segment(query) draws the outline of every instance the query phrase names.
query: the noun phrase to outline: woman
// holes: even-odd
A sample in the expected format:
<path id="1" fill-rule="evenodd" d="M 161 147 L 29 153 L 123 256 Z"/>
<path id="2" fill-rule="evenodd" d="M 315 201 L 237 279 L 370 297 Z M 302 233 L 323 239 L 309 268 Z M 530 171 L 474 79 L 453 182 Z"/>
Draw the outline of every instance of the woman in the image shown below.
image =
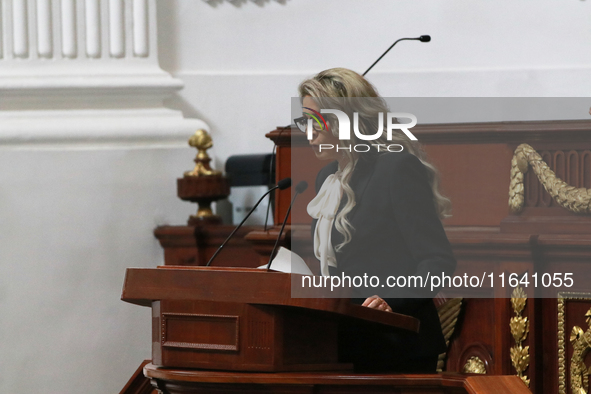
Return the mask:
<path id="1" fill-rule="evenodd" d="M 425 156 L 419 145 L 395 130 L 390 141 L 384 132 L 375 140 L 362 139 L 352 132 L 350 140 L 339 140 L 339 123 L 336 116 L 329 113 L 321 114 L 326 122 L 319 117 L 321 109 L 335 109 L 345 112 L 353 122 L 357 112 L 359 134 L 373 136 L 387 122 L 379 118 L 388 113 L 388 108 L 371 84 L 356 72 L 342 68 L 328 69 L 301 83 L 299 89 L 305 119 L 296 122 L 303 131 L 307 131 L 307 118 L 313 119 L 310 144 L 319 159 L 333 161 L 319 172 L 316 181 L 317 196 L 308 204 L 308 213 L 313 217 L 314 249 L 324 275 L 377 276 L 384 285 L 388 276 L 401 277 L 452 274 L 456 263 L 440 220 L 448 214 L 450 202 L 438 192 L 438 178 L 435 168 L 425 160 Z M 352 301 L 371 308 L 414 316 L 421 321 L 419 334 L 391 330 L 343 325 L 340 335 L 340 353 L 344 361 L 353 362 L 358 370 L 393 370 L 401 372 L 434 372 L 438 355 L 446 350 L 436 309 L 429 288 L 381 287 L 356 289 L 358 298 Z M 389 153 L 385 147 L 394 144 L 398 153 Z M 350 149 L 358 144 L 366 145 L 359 149 Z"/>

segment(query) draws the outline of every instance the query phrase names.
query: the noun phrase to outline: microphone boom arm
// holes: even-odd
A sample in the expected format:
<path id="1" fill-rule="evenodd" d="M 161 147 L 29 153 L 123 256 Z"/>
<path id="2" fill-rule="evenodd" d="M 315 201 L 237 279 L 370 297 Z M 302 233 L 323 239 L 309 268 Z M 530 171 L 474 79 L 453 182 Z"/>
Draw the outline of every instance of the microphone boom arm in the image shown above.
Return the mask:
<path id="1" fill-rule="evenodd" d="M 267 266 L 266 270 L 270 270 L 271 264 L 272 264 L 273 256 L 274 255 L 279 243 L 280 239 L 281 236 L 283 232 L 293 204 L 298 194 L 300 194 L 296 191 L 289 207 L 283 222 L 280 230 L 279 235 L 276 240 L 275 244 L 270 256 Z"/>
<path id="2" fill-rule="evenodd" d="M 283 190 L 289 188 L 291 185 L 291 178 L 286 178 L 279 181 L 276 186 L 267 191 L 258 201 L 241 222 L 231 233 L 226 239 L 220 246 L 209 260 L 206 266 L 210 266 L 211 263 L 219 253 L 226 243 L 231 239 L 238 229 L 242 227 L 245 222 L 256 209 L 266 196 L 272 192 L 277 189 Z"/>
<path id="3" fill-rule="evenodd" d="M 398 42 L 405 40 L 418 40 L 422 42 L 429 42 L 430 40 L 430 36 L 426 35 L 424 35 L 417 38 L 403 38 L 396 40 L 379 58 L 361 75 L 364 76 L 383 58 Z"/>

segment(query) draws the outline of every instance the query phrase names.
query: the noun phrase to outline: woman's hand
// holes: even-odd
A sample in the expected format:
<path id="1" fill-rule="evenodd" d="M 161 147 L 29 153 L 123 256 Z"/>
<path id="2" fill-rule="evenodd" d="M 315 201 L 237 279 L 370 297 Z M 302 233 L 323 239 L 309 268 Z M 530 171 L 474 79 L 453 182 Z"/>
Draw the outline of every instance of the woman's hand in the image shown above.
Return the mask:
<path id="1" fill-rule="evenodd" d="M 376 295 L 366 299 L 362 305 L 363 306 L 388 312 L 392 312 L 392 310 L 390 306 L 383 299 Z"/>

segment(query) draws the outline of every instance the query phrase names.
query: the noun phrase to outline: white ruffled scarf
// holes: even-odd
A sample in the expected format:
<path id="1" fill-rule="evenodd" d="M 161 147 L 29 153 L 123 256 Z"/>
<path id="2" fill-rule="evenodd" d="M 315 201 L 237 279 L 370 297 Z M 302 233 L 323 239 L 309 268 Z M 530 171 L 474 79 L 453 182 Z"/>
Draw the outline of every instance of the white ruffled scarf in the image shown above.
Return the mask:
<path id="1" fill-rule="evenodd" d="M 340 178 L 341 176 L 341 170 L 328 176 L 324 182 L 316 197 L 308 204 L 307 209 L 308 214 L 313 218 L 317 220 L 314 236 L 314 252 L 316 257 L 320 262 L 321 276 L 330 276 L 328 266 L 337 267 L 335 254 L 331 240 L 331 232 L 333 225 L 340 203 L 343 191 Z"/>

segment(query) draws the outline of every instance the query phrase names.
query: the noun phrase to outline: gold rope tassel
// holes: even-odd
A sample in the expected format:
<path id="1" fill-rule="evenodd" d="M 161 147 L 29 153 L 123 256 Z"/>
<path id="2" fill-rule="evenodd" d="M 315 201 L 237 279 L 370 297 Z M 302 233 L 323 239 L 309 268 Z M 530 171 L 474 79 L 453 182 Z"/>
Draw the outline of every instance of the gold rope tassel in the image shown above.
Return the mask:
<path id="1" fill-rule="evenodd" d="M 550 195 L 559 205 L 568 210 L 575 213 L 591 213 L 591 189 L 581 188 L 577 188 L 568 184 L 556 176 L 556 175 L 542 159 L 542 158 L 529 144 L 521 144 L 516 148 L 511 164 L 511 178 L 509 194 L 509 208 L 512 213 L 517 213 L 521 212 L 524 206 L 524 175 L 528 170 L 530 165 L 543 186 Z"/>

